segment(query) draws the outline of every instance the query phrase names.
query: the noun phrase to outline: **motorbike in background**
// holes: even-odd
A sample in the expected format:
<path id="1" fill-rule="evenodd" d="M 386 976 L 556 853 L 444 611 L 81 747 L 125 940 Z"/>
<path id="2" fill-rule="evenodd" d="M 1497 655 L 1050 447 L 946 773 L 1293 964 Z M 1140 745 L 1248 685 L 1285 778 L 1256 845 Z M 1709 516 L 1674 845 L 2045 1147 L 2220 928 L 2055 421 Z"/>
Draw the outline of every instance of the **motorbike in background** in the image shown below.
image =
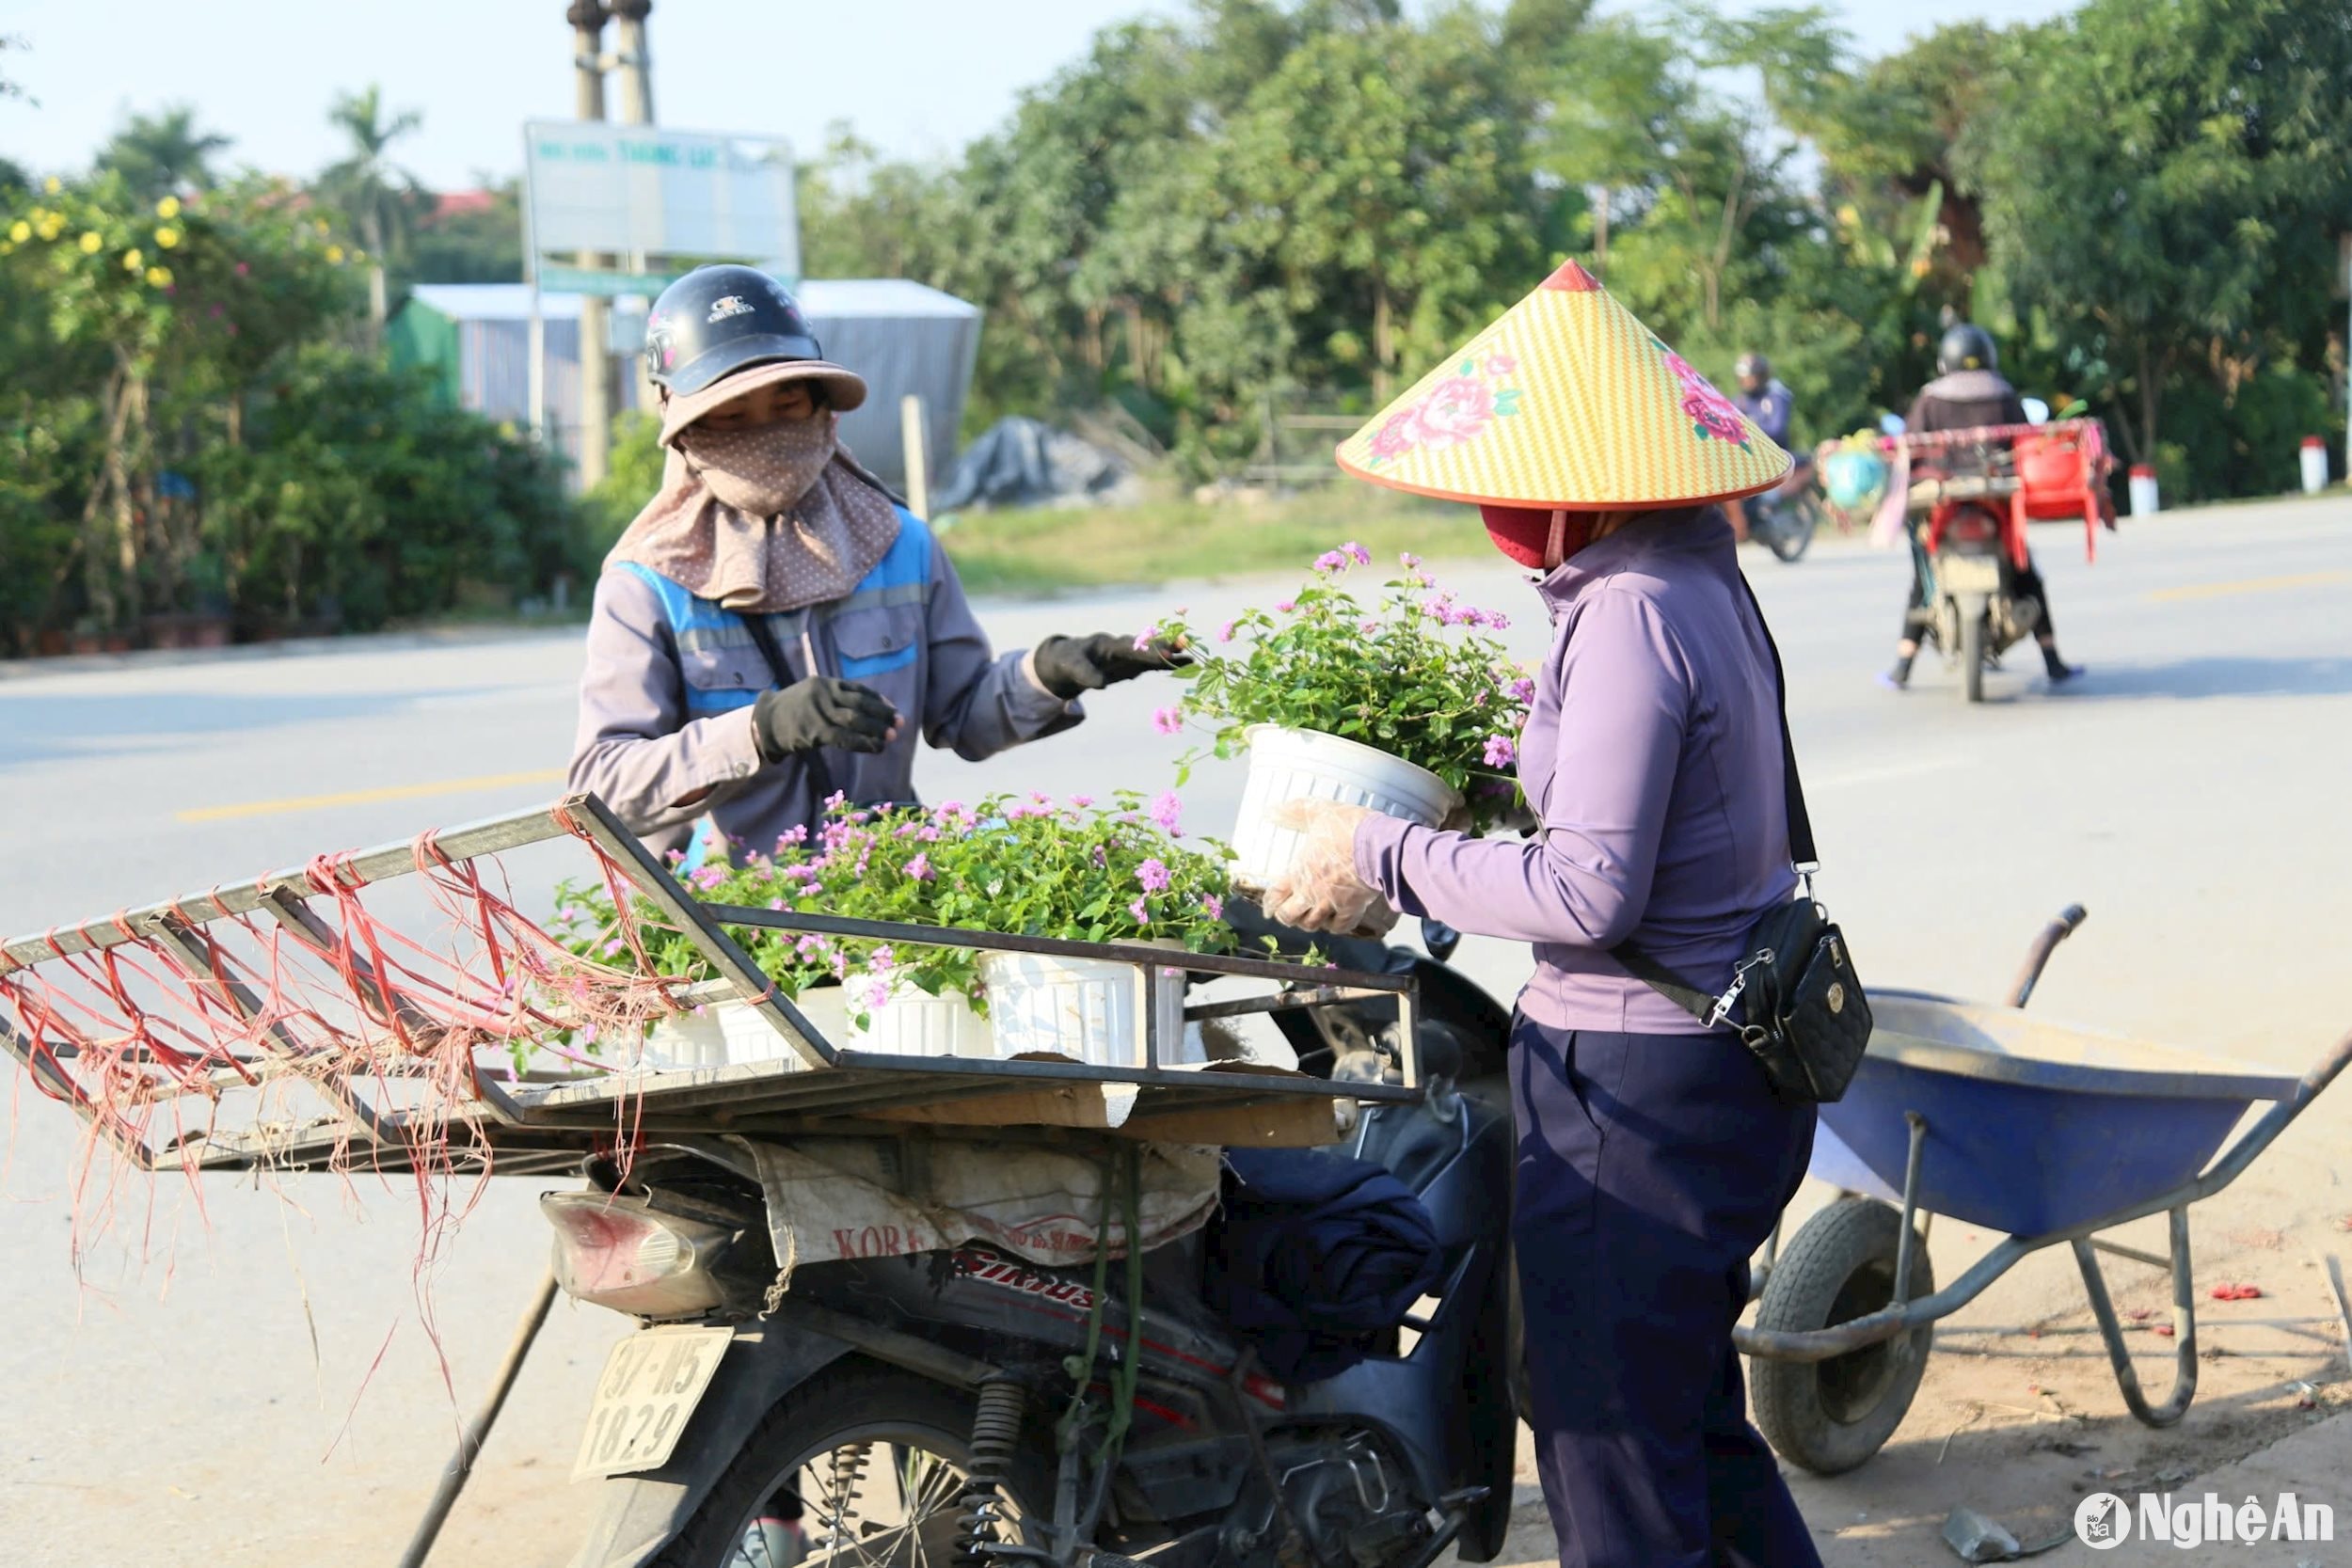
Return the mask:
<path id="1" fill-rule="evenodd" d="M 2030 520 L 2082 519 L 2088 559 L 2095 559 L 2096 531 L 2116 526 L 2106 483 L 2111 465 L 2098 420 L 2078 417 L 2079 404 L 2054 421 L 2042 400 L 2025 399 L 2028 424 L 1906 436 L 1896 420 L 1886 446 L 1905 449 L 1913 465 L 1904 507 L 1918 586 L 1909 628 L 1923 643 L 1931 641 L 1961 673 L 1963 699 L 1972 704 L 1982 701 L 1983 676 L 2008 648 L 2035 635 L 2044 620 L 2044 606 L 2019 586 L 2028 563 L 2027 528 Z"/>
<path id="2" fill-rule="evenodd" d="M 2024 515 L 2009 501 L 2020 487 L 2007 444 L 1990 439 L 1979 445 L 1949 445 L 1938 459 L 1948 471 L 1913 481 L 1909 499 L 1915 571 L 1918 573 L 1920 608 L 1913 610 L 1913 630 L 1922 642 L 1935 645 L 1959 671 L 1965 703 L 1982 701 L 1984 674 L 2009 648 L 2030 638 L 2042 621 L 2042 603 L 2018 590 L 2018 572 L 2027 558 Z"/>
<path id="3" fill-rule="evenodd" d="M 1805 554 L 1821 522 L 1821 505 L 1815 487 L 1815 466 L 1809 457 L 1799 453 L 1788 476 L 1772 490 L 1739 501 L 1742 537 L 1763 545 L 1783 563 L 1794 563 Z"/>
<path id="4" fill-rule="evenodd" d="M 649 1132 L 630 1162 L 591 1159 L 588 1190 L 548 1195 L 560 1282 L 575 1298 L 638 1320 L 599 1386 L 586 1452 L 675 1430 L 659 1466 L 608 1479 L 575 1568 L 787 1568 L 795 1563 L 1132 1568 L 1145 1556 L 1155 1568 L 1426 1568 L 1449 1548 L 1476 1562 L 1501 1551 L 1511 1505 L 1515 1444 L 1508 1221 L 1514 1150 L 1503 1069 L 1509 1013 L 1440 958 L 1383 943 L 1319 938 L 1324 955 L 1347 968 L 1417 978 L 1416 1037 L 1400 1040 L 1392 997 L 1273 1016 L 1307 1072 L 1393 1081 L 1403 1050 L 1417 1051 L 1422 1100 L 1367 1105 L 1341 1150 L 1392 1172 L 1427 1210 L 1442 1253 L 1438 1286 L 1358 1364 L 1325 1380 L 1286 1386 L 1264 1375 L 1246 1339 L 1207 1303 L 1203 1232 L 1107 1267 L 1045 1268 L 976 1243 L 947 1251 L 803 1263 L 781 1291 L 758 1172 L 733 1139 Z M 924 1130 L 909 1130 L 899 1160 L 918 1171 Z M 1450 954 L 1450 933 L 1430 932 L 1432 952 Z M 1304 935 L 1262 927 L 1296 948 Z"/>

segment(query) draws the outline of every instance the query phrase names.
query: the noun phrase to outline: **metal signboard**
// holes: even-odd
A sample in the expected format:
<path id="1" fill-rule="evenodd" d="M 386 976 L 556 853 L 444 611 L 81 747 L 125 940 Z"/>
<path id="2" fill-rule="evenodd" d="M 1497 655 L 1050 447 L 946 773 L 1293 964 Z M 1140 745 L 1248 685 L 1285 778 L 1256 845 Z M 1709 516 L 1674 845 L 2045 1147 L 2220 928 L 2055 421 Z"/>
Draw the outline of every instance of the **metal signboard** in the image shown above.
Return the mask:
<path id="1" fill-rule="evenodd" d="M 699 260 L 759 258 L 787 263 L 789 279 L 797 280 L 799 258 L 792 155 L 782 139 L 687 132 L 588 121 L 533 121 L 525 125 L 528 224 L 533 258 L 588 251 L 637 257 Z"/>

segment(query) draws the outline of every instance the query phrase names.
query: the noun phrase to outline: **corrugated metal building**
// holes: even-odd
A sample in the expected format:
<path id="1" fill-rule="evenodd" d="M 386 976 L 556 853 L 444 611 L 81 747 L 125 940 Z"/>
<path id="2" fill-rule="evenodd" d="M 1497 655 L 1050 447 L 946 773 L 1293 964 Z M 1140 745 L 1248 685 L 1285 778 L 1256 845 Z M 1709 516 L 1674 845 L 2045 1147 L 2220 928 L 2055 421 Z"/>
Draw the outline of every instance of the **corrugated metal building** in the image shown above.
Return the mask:
<path id="1" fill-rule="evenodd" d="M 842 419 L 843 437 L 864 463 L 895 487 L 906 483 L 899 404 L 910 392 L 925 402 L 928 465 L 935 483 L 951 465 L 977 353 L 981 313 L 978 308 L 945 293 L 904 279 L 804 280 L 794 292 L 829 357 L 857 372 L 869 385 L 868 402 Z M 389 325 L 394 359 L 434 367 L 454 404 L 522 426 L 530 416 L 532 291 L 527 284 L 418 285 Z M 552 436 L 575 465 L 580 450 L 579 295 L 548 293 L 539 296 L 546 355 L 546 410 Z M 618 301 L 612 325 L 615 349 L 632 362 L 643 335 L 643 315 Z M 625 363 L 619 383 L 618 408 L 636 407 L 641 384 L 632 365 Z"/>

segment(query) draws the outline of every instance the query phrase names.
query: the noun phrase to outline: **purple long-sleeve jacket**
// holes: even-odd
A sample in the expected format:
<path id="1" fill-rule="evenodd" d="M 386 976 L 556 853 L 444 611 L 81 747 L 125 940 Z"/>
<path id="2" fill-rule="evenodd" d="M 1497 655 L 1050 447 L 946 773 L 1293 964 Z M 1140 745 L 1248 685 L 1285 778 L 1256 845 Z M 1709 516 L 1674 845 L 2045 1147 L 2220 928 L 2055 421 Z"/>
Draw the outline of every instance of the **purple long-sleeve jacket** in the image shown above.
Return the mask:
<path id="1" fill-rule="evenodd" d="M 896 706 L 905 721 L 898 739 L 880 754 L 823 751 L 821 782 L 802 756 L 763 766 L 754 741 L 752 702 L 779 682 L 740 620 L 633 567 L 608 567 L 596 587 L 570 786 L 597 792 L 657 853 L 685 846 L 696 818 L 707 813 L 722 832 L 752 849 L 771 850 L 781 834 L 818 817 L 826 784 L 861 802 L 912 802 L 916 739 L 975 760 L 1078 722 L 1081 709 L 1043 690 L 1019 652 L 995 657 L 943 550 L 919 523 L 903 514 L 900 541 L 858 590 L 841 601 L 769 618 L 793 679 L 839 674 L 869 686 Z"/>
<path id="2" fill-rule="evenodd" d="M 1795 890 L 1787 833 L 1777 700 L 1772 655 L 1738 578 L 1733 532 L 1711 508 L 1651 514 L 1580 551 L 1539 585 L 1554 631 L 1519 750 L 1518 774 L 1541 829 L 1533 839 L 1477 839 L 1375 816 L 1360 825 L 1355 842 L 1358 875 L 1406 913 L 1431 916 L 1463 931 L 1533 942 L 1537 968 L 1519 1002 L 1527 1018 L 1550 1027 L 1656 1034 L 1703 1033 L 1698 1021 L 1624 971 L 1607 950 L 1629 937 L 1697 986 L 1724 989 L 1755 919 Z"/>

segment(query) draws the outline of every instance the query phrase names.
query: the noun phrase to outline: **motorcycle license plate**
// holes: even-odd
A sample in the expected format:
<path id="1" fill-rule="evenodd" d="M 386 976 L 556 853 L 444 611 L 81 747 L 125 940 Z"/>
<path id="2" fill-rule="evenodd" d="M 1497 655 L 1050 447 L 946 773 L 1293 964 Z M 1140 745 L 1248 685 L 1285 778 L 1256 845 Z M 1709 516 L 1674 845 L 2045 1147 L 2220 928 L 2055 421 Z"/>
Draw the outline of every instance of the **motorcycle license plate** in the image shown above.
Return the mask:
<path id="1" fill-rule="evenodd" d="M 1939 558 L 1935 568 L 1939 586 L 1946 594 L 1980 593 L 1990 595 L 1998 592 L 2000 587 L 2000 567 L 1996 557 L 1954 556 L 1947 554 Z"/>
<path id="2" fill-rule="evenodd" d="M 617 1475 L 657 1468 L 669 1459 L 687 1422 L 708 1386 L 734 1334 L 726 1327 L 667 1326 L 641 1330 L 614 1346 L 596 1390 L 571 1479 Z"/>

